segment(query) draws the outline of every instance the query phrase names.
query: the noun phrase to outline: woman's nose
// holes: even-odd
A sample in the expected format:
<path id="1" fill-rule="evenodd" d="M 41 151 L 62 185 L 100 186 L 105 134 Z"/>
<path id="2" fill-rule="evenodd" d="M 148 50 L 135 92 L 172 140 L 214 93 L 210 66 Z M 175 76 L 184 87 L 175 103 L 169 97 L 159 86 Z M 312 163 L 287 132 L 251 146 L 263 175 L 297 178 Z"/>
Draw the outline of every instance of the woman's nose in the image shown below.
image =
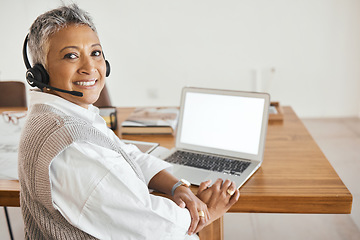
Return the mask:
<path id="1" fill-rule="evenodd" d="M 92 61 L 91 57 L 84 57 L 82 61 L 81 65 L 79 69 L 79 73 L 83 74 L 87 74 L 89 75 L 96 71 L 95 65 L 93 59 Z"/>

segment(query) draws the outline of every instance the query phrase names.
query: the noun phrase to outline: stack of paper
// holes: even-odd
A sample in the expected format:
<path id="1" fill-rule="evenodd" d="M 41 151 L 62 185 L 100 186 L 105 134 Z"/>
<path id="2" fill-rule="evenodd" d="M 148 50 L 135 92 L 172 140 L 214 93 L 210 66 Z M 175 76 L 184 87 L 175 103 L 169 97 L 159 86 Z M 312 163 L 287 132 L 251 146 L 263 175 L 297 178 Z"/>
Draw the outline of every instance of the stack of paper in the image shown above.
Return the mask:
<path id="1" fill-rule="evenodd" d="M 162 108 L 136 108 L 134 111 L 122 124 L 121 130 L 122 134 L 173 134 L 176 128 L 178 120 L 179 109 L 170 107 L 164 107 Z"/>

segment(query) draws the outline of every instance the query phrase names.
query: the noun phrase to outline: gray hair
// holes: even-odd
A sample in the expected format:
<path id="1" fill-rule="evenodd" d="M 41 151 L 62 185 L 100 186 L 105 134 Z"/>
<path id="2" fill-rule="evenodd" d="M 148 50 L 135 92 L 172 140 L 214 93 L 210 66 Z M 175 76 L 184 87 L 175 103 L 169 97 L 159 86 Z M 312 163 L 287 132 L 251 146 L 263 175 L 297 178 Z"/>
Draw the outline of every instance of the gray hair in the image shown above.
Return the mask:
<path id="1" fill-rule="evenodd" d="M 37 18 L 31 26 L 30 29 L 28 43 L 29 49 L 32 59 L 33 64 L 42 64 L 46 69 L 47 61 L 47 55 L 49 48 L 48 41 L 51 35 L 55 33 L 61 29 L 73 24 L 78 25 L 86 25 L 90 27 L 94 32 L 97 32 L 94 24 L 91 18 L 87 12 L 79 8 L 76 4 L 73 4 L 68 6 L 63 6 L 49 11 L 37 17 Z"/>

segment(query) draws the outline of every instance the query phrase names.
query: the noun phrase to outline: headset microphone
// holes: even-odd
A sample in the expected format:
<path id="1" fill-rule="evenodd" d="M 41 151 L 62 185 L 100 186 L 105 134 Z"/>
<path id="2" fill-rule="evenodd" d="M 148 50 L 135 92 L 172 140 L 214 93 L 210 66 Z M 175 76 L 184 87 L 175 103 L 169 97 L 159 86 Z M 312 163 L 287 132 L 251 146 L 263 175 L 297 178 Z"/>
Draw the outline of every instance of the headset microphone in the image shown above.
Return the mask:
<path id="1" fill-rule="evenodd" d="M 26 78 L 28 83 L 32 86 L 35 86 L 40 88 L 41 89 L 45 88 L 50 89 L 57 91 L 67 93 L 76 96 L 82 97 L 83 95 L 83 93 L 82 92 L 74 91 L 70 91 L 53 87 L 49 85 L 38 81 L 34 78 L 32 73 L 28 71 L 26 74 Z"/>
<path id="2" fill-rule="evenodd" d="M 40 64 L 35 64 L 32 68 L 31 66 L 27 56 L 27 45 L 29 34 L 27 34 L 27 35 L 24 42 L 23 49 L 23 58 L 26 68 L 27 68 L 26 77 L 27 82 L 33 87 L 37 87 L 41 89 L 46 88 L 61 92 L 67 93 L 76 96 L 82 97 L 83 93 L 82 92 L 74 91 L 70 91 L 53 87 L 48 84 L 49 82 L 49 76 L 45 68 Z M 106 77 L 108 77 L 110 73 L 110 66 L 109 62 L 105 59 L 106 67 Z"/>

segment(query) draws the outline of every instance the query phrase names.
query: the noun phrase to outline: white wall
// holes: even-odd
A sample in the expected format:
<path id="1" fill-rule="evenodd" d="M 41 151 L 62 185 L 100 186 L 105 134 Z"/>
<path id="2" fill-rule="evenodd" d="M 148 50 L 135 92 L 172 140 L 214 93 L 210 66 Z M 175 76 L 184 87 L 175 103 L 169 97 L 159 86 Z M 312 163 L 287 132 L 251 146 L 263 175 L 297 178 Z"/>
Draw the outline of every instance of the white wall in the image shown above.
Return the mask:
<path id="1" fill-rule="evenodd" d="M 263 90 L 270 92 L 273 100 L 278 100 L 284 105 L 291 105 L 300 117 L 340 117 L 360 115 L 360 1 L 356 0 L 247 0 L 125 0 L 109 0 L 97 1 L 73 0 L 92 15 L 97 26 L 106 56 L 112 67 L 112 72 L 108 80 L 108 85 L 114 105 L 123 106 L 164 105 L 178 105 L 181 87 L 186 85 L 217 88 L 247 90 L 254 90 L 255 73 L 261 74 L 264 82 Z M 0 25 L 2 53 L 0 60 L 0 80 L 11 79 L 24 79 L 25 68 L 23 65 L 21 53 L 23 40 L 29 27 L 38 14 L 60 5 L 61 1 L 32 0 L 5 1 L 0 0 Z"/>

